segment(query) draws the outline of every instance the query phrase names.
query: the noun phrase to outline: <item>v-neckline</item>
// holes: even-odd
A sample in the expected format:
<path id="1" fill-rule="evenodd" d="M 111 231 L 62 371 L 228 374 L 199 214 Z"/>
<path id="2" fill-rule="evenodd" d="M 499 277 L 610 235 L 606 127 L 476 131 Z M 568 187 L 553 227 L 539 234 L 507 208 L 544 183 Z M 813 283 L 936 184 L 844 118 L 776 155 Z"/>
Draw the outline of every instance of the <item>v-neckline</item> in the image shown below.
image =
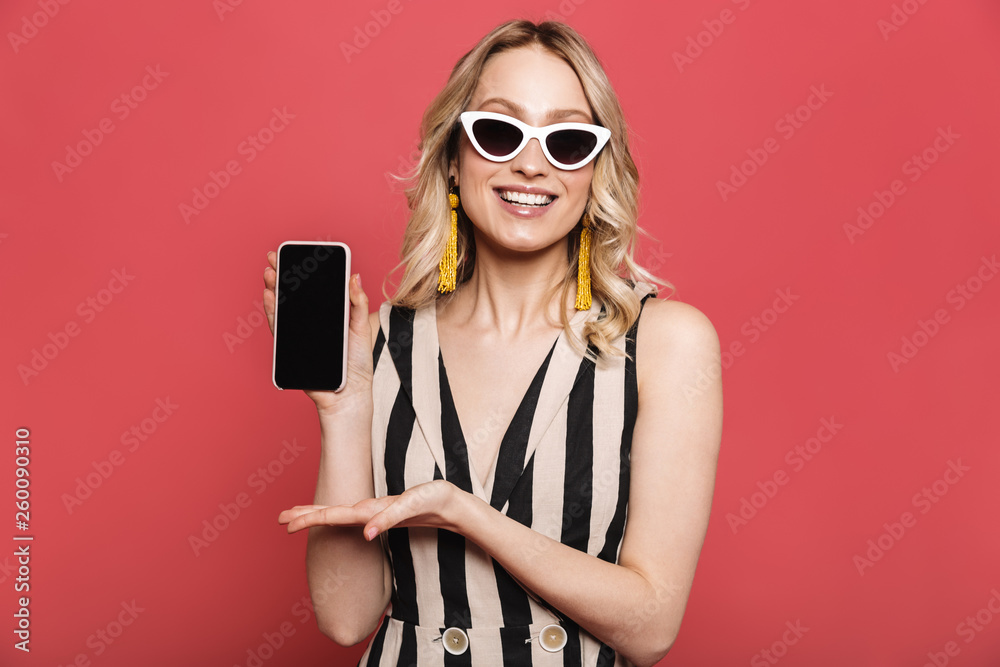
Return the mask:
<path id="1" fill-rule="evenodd" d="M 552 354 L 562 335 L 561 332 L 553 342 L 545 356 L 533 374 L 505 428 L 496 447 L 490 459 L 490 465 L 486 472 L 486 479 L 481 478 L 469 449 L 465 429 L 460 418 L 451 387 L 451 383 L 439 343 L 438 350 L 443 376 L 447 383 L 448 398 L 454 411 L 454 415 L 461 437 L 462 456 L 468 463 L 470 477 L 477 482 L 488 498 L 491 492 L 501 449 L 515 421 L 530 393 L 535 380 L 543 368 L 547 366 Z"/>
<path id="2" fill-rule="evenodd" d="M 461 437 L 462 456 L 468 463 L 470 481 L 482 494 L 489 503 L 496 476 L 496 469 L 503 445 L 512 426 L 531 390 L 533 384 L 543 367 L 547 367 L 557 347 L 566 334 L 565 328 L 561 329 L 533 374 L 505 428 L 499 442 L 490 460 L 490 465 L 486 472 L 485 480 L 481 478 L 469 451 L 465 429 L 459 416 L 441 347 L 437 319 L 437 302 L 429 305 L 432 318 L 430 329 L 434 337 L 433 345 L 437 350 L 441 368 L 447 381 L 448 398 L 454 410 L 455 418 Z M 595 308 L 585 311 L 578 311 L 570 320 L 571 329 L 575 331 L 577 327 Z"/>

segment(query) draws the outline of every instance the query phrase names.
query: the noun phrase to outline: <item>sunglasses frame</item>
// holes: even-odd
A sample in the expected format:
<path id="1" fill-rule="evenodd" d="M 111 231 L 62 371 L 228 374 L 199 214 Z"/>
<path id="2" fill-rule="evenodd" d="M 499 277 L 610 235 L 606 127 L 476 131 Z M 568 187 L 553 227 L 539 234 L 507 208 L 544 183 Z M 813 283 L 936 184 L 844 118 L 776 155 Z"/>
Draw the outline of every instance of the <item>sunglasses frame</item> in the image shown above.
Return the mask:
<path id="1" fill-rule="evenodd" d="M 460 122 L 474 147 L 481 156 L 493 162 L 506 162 L 517 156 L 525 147 L 532 138 L 537 138 L 546 157 L 553 166 L 563 170 L 575 170 L 584 166 L 594 159 L 611 138 L 611 131 L 599 125 L 573 122 L 560 123 L 539 127 L 530 126 L 513 117 L 498 113 L 485 111 L 467 111 L 460 114 Z M 483 119 L 495 120 L 509 123 L 521 131 L 522 139 L 517 148 L 508 155 L 498 157 L 487 152 L 480 145 L 473 131 L 474 122 Z M 546 140 L 550 134 L 564 130 L 580 130 L 593 133 L 597 139 L 594 149 L 581 161 L 571 164 L 562 163 L 553 158 L 546 144 Z"/>

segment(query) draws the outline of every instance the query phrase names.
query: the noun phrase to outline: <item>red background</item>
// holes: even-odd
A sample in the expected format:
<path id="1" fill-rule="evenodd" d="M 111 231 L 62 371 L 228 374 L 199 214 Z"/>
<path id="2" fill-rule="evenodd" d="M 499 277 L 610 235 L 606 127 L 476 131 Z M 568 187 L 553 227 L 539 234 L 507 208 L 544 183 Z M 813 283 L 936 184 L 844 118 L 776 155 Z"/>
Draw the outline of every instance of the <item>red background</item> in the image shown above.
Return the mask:
<path id="1" fill-rule="evenodd" d="M 290 633 L 263 665 L 349 665 L 364 647 L 340 648 L 320 634 L 305 608 L 304 535 L 288 536 L 275 520 L 281 509 L 312 500 L 318 457 L 318 427 L 312 403 L 298 392 L 277 393 L 270 382 L 271 336 L 257 314 L 266 252 L 287 239 L 327 239 L 348 242 L 374 307 L 382 279 L 394 268 L 407 210 L 384 176 L 412 159 L 420 116 L 461 55 L 494 25 L 511 18 L 562 17 L 591 41 L 621 96 L 642 178 L 643 260 L 713 321 L 724 346 L 744 345 L 724 371 L 726 414 L 713 514 L 681 633 L 665 665 L 771 664 L 759 651 L 773 649 L 783 665 L 925 665 L 985 665 L 1000 662 L 1000 620 L 987 605 L 1000 583 L 997 519 L 997 331 L 1000 282 L 984 262 L 1000 251 L 997 213 L 1000 8 L 987 0 L 809 3 L 718 0 L 682 3 L 573 1 L 482 3 L 403 0 L 396 15 L 380 0 L 344 4 L 244 2 L 220 14 L 217 3 L 71 2 L 48 19 L 38 1 L 16 0 L 0 5 L 0 131 L 3 135 L 1 253 L 4 306 L 0 475 L 5 547 L 0 552 L 1 664 L 65 665 L 82 653 L 96 665 L 247 665 L 272 633 Z M 14 433 L 19 426 L 32 432 L 31 655 L 13 650 Z M 241 170 L 188 222 L 179 209 L 232 159 Z M 251 503 L 196 555 L 189 541 L 243 492 Z M 898 179 L 906 190 L 853 242 L 845 229 Z M 122 463 L 70 513 L 63 499 L 117 449 Z M 238 148 L 267 124 L 275 107 L 295 116 L 251 162 Z M 766 162 L 724 199 L 718 185 L 771 138 Z M 940 128 L 953 132 L 951 144 L 915 182 L 905 164 L 933 144 Z M 785 454 L 816 436 L 825 418 L 843 425 L 803 467 Z M 157 398 L 178 406 L 131 452 L 121 435 L 154 416 Z M 94 639 L 132 600 L 142 611 L 111 645 Z M 262 487 L 256 476 L 292 440 L 306 449 Z M 809 101 L 811 87 L 830 93 L 791 134 L 776 122 Z M 143 82 L 147 66 L 166 74 L 127 114 L 116 100 Z M 53 169 L 88 132 L 101 140 L 69 173 Z M 350 60 L 341 49 L 375 18 L 392 18 Z M 860 574 L 857 562 L 879 538 L 890 548 Z M 779 289 L 797 297 L 783 314 L 768 312 Z M 20 376 L 44 347 L 52 357 L 37 375 Z M 905 338 L 921 345 L 906 363 L 892 365 L 889 353 L 903 354 Z M 121 269 L 135 277 L 118 293 L 102 292 Z M 745 525 L 733 523 L 744 499 L 761 505 Z M 951 460 L 969 468 L 953 485 L 942 481 Z M 914 519 L 898 538 L 886 532 L 908 510 Z M 787 622 L 808 628 L 803 637 L 784 635 Z M 960 623 L 979 612 L 979 631 Z M 972 298 L 957 300 L 956 285 L 966 285 Z M 91 317 L 85 300 L 106 300 Z M 936 502 L 913 500 L 927 486 Z M 107 117 L 114 131 L 93 133 Z M 940 308 L 944 324 L 928 326 Z"/>

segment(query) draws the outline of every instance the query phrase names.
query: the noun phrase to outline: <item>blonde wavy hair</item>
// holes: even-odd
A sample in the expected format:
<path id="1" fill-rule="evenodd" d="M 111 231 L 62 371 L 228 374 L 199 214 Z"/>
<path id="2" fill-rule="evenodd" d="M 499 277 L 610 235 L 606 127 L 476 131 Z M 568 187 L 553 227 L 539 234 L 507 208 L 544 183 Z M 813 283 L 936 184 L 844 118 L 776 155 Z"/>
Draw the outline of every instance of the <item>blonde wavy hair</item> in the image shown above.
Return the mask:
<path id="1" fill-rule="evenodd" d="M 392 177 L 409 184 L 404 190 L 411 213 L 403 238 L 400 264 L 393 270 L 405 269 L 391 304 L 416 309 L 452 295 L 437 292 L 439 265 L 450 231 L 449 166 L 460 148 L 459 116 L 470 102 L 486 64 L 496 54 L 519 48 L 538 46 L 563 59 L 575 70 L 594 115 L 594 122 L 611 130 L 611 139 L 596 159 L 587 209 L 591 219 L 592 237 L 590 257 L 591 292 L 603 305 L 607 315 L 586 325 L 581 340 L 572 335 L 566 309 L 560 309 L 562 324 L 571 343 L 580 351 L 592 345 L 600 355 L 621 353 L 611 343 L 629 329 L 640 313 L 640 301 L 629 282 L 641 281 L 674 289 L 654 276 L 634 260 L 638 228 L 638 171 L 628 148 L 628 130 L 620 104 L 604 70 L 591 48 L 576 31 L 561 22 L 547 21 L 537 24 L 527 20 L 513 20 L 497 26 L 457 62 L 446 84 L 424 112 L 420 129 L 420 159 L 409 173 Z M 475 244 L 472 225 L 459 207 L 457 285 L 470 279 L 475 262 Z M 568 270 L 561 283 L 552 288 L 564 304 L 576 284 L 581 220 L 567 239 Z"/>

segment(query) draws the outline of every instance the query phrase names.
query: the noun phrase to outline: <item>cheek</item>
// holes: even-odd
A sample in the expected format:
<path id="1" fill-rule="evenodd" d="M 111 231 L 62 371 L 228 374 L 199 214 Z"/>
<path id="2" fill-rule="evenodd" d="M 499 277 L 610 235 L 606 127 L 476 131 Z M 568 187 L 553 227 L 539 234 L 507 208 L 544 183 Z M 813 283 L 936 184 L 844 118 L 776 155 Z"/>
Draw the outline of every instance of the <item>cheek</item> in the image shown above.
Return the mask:
<path id="1" fill-rule="evenodd" d="M 459 191 L 462 207 L 470 218 L 475 221 L 485 214 L 494 196 L 492 189 L 488 184 L 490 180 L 496 171 L 496 165 L 482 158 L 477 154 L 473 158 L 464 160 L 460 172 Z"/>
<path id="2" fill-rule="evenodd" d="M 568 191 L 576 193 L 585 199 L 589 194 L 594 172 L 593 169 L 593 162 L 585 167 L 577 171 L 572 173 L 570 179 L 566 181 Z"/>
<path id="3" fill-rule="evenodd" d="M 592 167 L 590 172 L 578 174 L 574 173 L 570 178 L 564 180 L 566 191 L 567 204 L 574 209 L 579 209 L 579 216 L 583 214 L 590 195 L 592 176 Z"/>

